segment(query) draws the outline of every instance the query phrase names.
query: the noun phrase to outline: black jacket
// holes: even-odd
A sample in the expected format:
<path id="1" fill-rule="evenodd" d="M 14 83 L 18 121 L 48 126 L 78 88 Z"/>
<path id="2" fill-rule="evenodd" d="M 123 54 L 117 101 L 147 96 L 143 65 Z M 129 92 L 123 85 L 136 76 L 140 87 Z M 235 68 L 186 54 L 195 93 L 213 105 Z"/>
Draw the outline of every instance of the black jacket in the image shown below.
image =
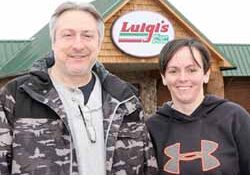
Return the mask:
<path id="1" fill-rule="evenodd" d="M 3 87 L 0 93 L 0 175 L 7 175 L 28 174 L 37 175 L 63 175 L 78 174 L 76 155 L 74 145 L 65 110 L 57 92 L 54 87 L 48 75 L 47 70 L 53 63 L 52 59 L 45 60 L 43 59 L 36 64 L 31 72 L 23 76 L 16 78 Z M 107 175 L 119 174 L 121 171 L 131 175 L 148 174 L 156 174 L 156 161 L 150 139 L 144 123 L 143 113 L 141 104 L 133 88 L 127 83 L 105 70 L 103 66 L 97 63 L 93 70 L 98 76 L 101 82 L 103 99 L 103 115 L 104 137 L 106 149 L 106 165 Z"/>
<path id="2" fill-rule="evenodd" d="M 236 104 L 219 98 L 214 96 L 206 96 L 201 105 L 189 116 L 187 116 L 171 108 L 168 102 L 165 104 L 146 122 L 153 140 L 153 144 L 155 145 L 161 174 L 202 175 L 249 175 L 250 173 L 250 118 L 248 113 L 243 108 Z"/>

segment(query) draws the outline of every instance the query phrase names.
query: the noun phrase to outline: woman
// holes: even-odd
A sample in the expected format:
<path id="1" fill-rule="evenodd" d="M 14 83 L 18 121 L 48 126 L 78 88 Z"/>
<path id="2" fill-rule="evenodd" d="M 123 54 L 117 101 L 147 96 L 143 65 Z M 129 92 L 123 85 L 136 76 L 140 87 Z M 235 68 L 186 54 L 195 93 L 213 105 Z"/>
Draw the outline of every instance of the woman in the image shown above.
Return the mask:
<path id="1" fill-rule="evenodd" d="M 210 56 L 208 51 L 202 43 L 194 39 L 179 39 L 172 41 L 165 45 L 160 54 L 160 71 L 163 84 L 168 87 L 171 95 L 172 101 L 165 103 L 147 122 L 148 127 L 157 153 L 158 162 L 161 174 L 166 174 L 197 175 L 201 174 L 218 175 L 250 175 L 250 118 L 248 113 L 239 105 L 212 95 L 204 95 L 204 84 L 208 83 L 210 72 Z"/>

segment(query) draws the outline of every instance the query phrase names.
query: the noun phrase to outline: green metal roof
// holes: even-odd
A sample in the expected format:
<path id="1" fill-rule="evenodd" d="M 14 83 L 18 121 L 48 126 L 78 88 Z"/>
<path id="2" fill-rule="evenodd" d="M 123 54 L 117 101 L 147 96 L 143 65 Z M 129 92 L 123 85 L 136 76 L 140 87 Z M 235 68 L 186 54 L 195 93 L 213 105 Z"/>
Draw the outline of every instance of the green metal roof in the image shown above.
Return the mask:
<path id="1" fill-rule="evenodd" d="M 97 0 L 92 2 L 91 2 L 102 15 L 103 17 L 104 18 L 110 14 L 113 10 L 123 2 L 123 0 Z"/>
<path id="2" fill-rule="evenodd" d="M 250 44 L 216 44 L 216 46 L 224 56 L 225 58 L 229 60 L 232 65 L 236 67 L 236 69 L 228 70 L 223 70 L 223 75 L 227 77 L 231 76 L 236 77 L 240 76 L 241 77 L 250 76 Z"/>
<path id="3" fill-rule="evenodd" d="M 49 35 L 49 28 L 47 24 L 45 27 L 41 29 L 38 33 L 34 35 L 29 43 L 27 44 L 8 61 L 4 66 L 5 67 L 0 68 L 0 78 L 6 77 L 9 76 L 13 76 L 21 74 L 27 72 L 31 67 L 34 61 L 40 58 L 44 57 L 51 51 L 51 47 Z"/>
<path id="4" fill-rule="evenodd" d="M 0 40 L 0 69 L 10 60 L 14 57 L 16 53 L 23 49 L 30 41 L 26 40 Z"/>

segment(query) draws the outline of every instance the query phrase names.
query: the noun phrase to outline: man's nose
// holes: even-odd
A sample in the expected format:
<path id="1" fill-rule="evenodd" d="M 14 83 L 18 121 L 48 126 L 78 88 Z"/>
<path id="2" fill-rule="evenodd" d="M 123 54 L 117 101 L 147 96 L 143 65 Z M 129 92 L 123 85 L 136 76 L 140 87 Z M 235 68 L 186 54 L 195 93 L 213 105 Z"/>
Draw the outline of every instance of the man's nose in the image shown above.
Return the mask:
<path id="1" fill-rule="evenodd" d="M 84 40 L 80 37 L 82 36 L 76 36 L 72 45 L 73 48 L 77 50 L 81 50 L 84 49 L 85 45 Z"/>

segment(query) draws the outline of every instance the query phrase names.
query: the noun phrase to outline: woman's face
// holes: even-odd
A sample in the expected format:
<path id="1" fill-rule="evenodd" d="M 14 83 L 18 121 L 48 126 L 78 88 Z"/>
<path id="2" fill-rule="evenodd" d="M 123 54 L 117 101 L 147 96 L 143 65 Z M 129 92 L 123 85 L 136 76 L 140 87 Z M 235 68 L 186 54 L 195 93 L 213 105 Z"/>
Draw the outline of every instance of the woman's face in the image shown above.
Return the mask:
<path id="1" fill-rule="evenodd" d="M 175 53 L 168 63 L 165 73 L 161 75 L 162 77 L 163 84 L 168 87 L 174 104 L 183 105 L 191 104 L 195 105 L 199 103 L 203 100 L 204 95 L 203 84 L 208 82 L 209 78 L 210 72 L 205 73 L 203 67 L 202 58 L 198 50 L 192 47 L 193 54 L 197 62 L 196 63 L 188 47 L 182 47 Z"/>

